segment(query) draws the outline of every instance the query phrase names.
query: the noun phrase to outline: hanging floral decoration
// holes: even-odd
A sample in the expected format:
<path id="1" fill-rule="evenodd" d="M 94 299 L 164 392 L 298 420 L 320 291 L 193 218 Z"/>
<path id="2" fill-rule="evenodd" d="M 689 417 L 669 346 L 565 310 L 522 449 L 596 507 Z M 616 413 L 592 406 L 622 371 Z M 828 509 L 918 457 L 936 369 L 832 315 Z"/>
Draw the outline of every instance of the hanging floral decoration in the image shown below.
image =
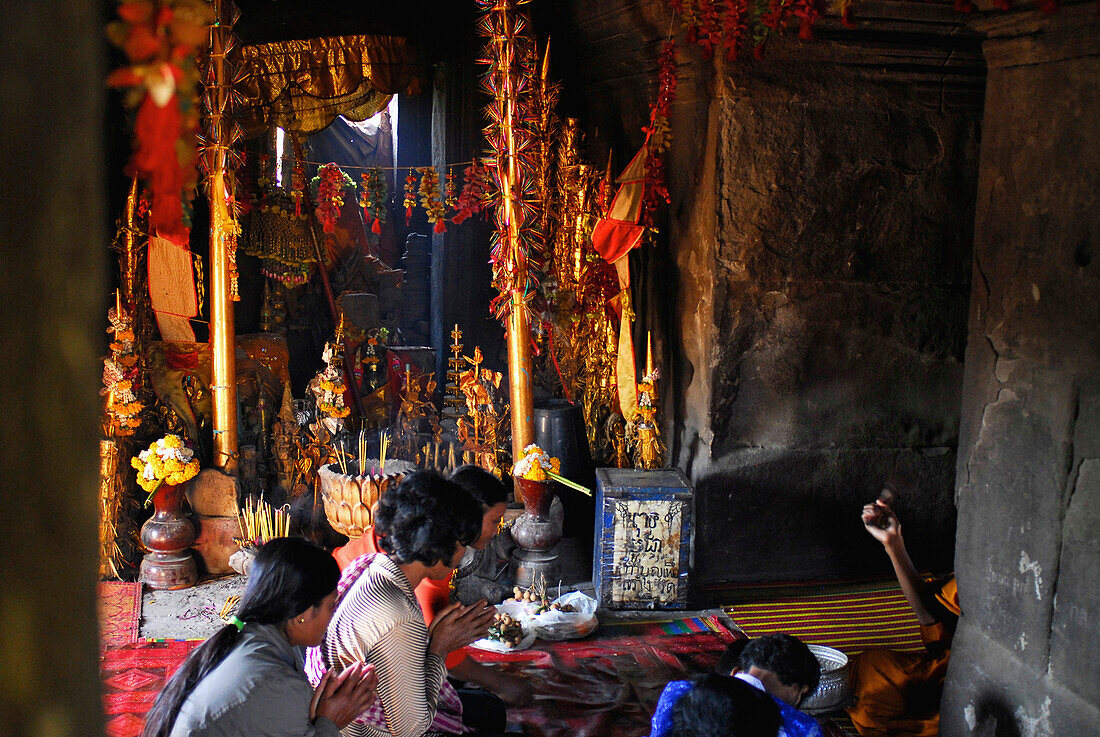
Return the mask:
<path id="1" fill-rule="evenodd" d="M 403 204 L 405 208 L 405 215 L 406 225 L 409 225 L 416 202 L 416 193 L 417 179 L 412 169 L 406 177 L 404 189 L 404 199 Z"/>
<path id="2" fill-rule="evenodd" d="M 386 186 L 380 169 L 374 168 L 368 170 L 361 175 L 361 190 L 360 204 L 364 212 L 364 222 L 369 225 L 372 232 L 376 234 L 380 234 L 387 215 L 386 200 Z"/>
<path id="3" fill-rule="evenodd" d="M 464 181 L 462 189 L 457 198 L 451 220 L 455 224 L 460 224 L 470 217 L 484 211 L 488 206 L 492 197 L 493 189 L 491 181 L 492 174 L 490 169 L 486 166 L 475 162 L 465 168 L 463 176 Z"/>
<path id="4" fill-rule="evenodd" d="M 664 43 L 659 61 L 659 86 L 656 100 L 651 104 L 649 125 L 644 128 L 647 138 L 647 150 L 645 164 L 645 182 L 643 194 L 641 223 L 649 227 L 653 227 L 654 215 L 661 201 L 667 204 L 670 200 L 666 178 L 665 155 L 671 144 L 670 110 L 676 95 L 677 77 L 677 52 L 674 42 L 670 40 Z"/>
<path id="5" fill-rule="evenodd" d="M 536 77 L 537 57 L 534 38 L 528 18 L 515 10 L 529 1 L 503 2 L 496 0 L 477 0 L 477 7 L 483 14 L 478 24 L 478 33 L 487 39 L 480 63 L 489 66 L 481 84 L 490 101 L 486 109 L 487 124 L 485 132 L 490 149 L 490 166 L 500 198 L 496 210 L 496 227 L 491 246 L 493 285 L 499 293 L 491 302 L 490 309 L 497 319 L 505 319 L 517 303 L 532 312 L 532 301 L 537 296 L 541 265 L 542 238 L 536 226 L 534 173 L 537 167 L 535 132 L 537 121 L 536 100 L 531 83 Z"/>
<path id="6" fill-rule="evenodd" d="M 311 188 L 314 194 L 314 208 L 315 216 L 322 227 L 322 231 L 326 234 L 333 234 L 344 202 L 344 192 L 349 189 L 354 193 L 356 188 L 353 180 L 334 163 L 328 163 L 318 169 L 318 176 L 311 181 Z"/>
<path id="7" fill-rule="evenodd" d="M 290 288 L 307 283 L 317 259 L 307 232 L 308 221 L 306 214 L 294 215 L 292 199 L 284 189 L 273 187 L 266 173 L 266 168 L 262 162 L 257 182 L 264 182 L 259 198 L 248 220 L 248 231 L 243 247 L 244 253 L 261 258 L 261 273 L 265 276 L 280 282 Z"/>
<path id="8" fill-rule="evenodd" d="M 203 0 L 129 0 L 120 3 L 117 10 L 119 19 L 108 26 L 107 35 L 127 56 L 128 65 L 111 73 L 106 80 L 109 86 L 129 89 L 125 98 L 128 107 L 135 110 L 133 151 L 128 167 L 130 173 L 144 179 L 150 194 L 152 225 L 159 235 L 182 245 L 188 242 L 189 233 L 183 205 L 193 198 L 197 182 L 195 137 L 198 131 L 199 115 L 197 100 L 198 78 L 195 62 L 196 50 L 207 42 L 214 14 Z"/>
<path id="9" fill-rule="evenodd" d="M 803 40 L 813 40 L 813 26 L 822 14 L 824 0 L 668 0 L 669 6 L 680 19 L 686 40 L 701 47 L 705 57 L 710 58 L 719 46 L 724 47 L 727 60 L 734 61 L 740 58 L 751 31 L 754 58 L 762 60 L 766 41 L 771 34 L 780 32 L 795 18 L 799 24 L 799 37 Z M 848 5 L 840 11 L 845 24 L 851 23 L 851 0 L 835 0 Z"/>
<path id="10" fill-rule="evenodd" d="M 294 216 L 300 218 L 306 217 L 302 210 L 302 206 L 304 198 L 305 184 L 304 165 L 299 161 L 295 161 L 292 168 L 291 185 L 291 195 L 294 205 Z"/>
<path id="11" fill-rule="evenodd" d="M 444 201 L 446 208 L 452 211 L 456 209 L 457 205 L 457 192 L 455 180 L 455 174 L 453 168 L 449 168 L 446 175 L 445 194 L 445 199 Z"/>
<path id="12" fill-rule="evenodd" d="M 421 167 L 416 170 L 421 174 L 419 186 L 420 203 L 427 216 L 428 222 L 434 225 L 433 230 L 436 234 L 446 232 L 446 216 L 444 204 L 440 198 L 438 175 L 433 167 Z"/>
<path id="13" fill-rule="evenodd" d="M 111 355 L 104 359 L 103 381 L 104 387 L 99 393 L 106 396 L 107 427 L 104 433 L 109 437 L 124 437 L 132 435 L 140 425 L 139 414 L 144 407 L 133 392 L 140 376 L 138 357 L 134 349 L 135 339 L 132 317 L 121 308 L 121 299 L 108 313 L 109 327 L 106 332 L 114 334 L 114 339 L 110 344 Z"/>

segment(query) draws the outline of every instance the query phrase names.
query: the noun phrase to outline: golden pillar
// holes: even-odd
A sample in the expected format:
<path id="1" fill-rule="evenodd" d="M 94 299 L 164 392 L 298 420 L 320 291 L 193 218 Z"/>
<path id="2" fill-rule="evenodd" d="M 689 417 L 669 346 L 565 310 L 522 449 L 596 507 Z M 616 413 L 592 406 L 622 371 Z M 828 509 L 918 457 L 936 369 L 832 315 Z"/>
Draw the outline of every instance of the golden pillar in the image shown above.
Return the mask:
<path id="1" fill-rule="evenodd" d="M 496 166 L 499 173 L 501 196 L 498 221 L 502 264 L 497 268 L 504 276 L 498 279 L 498 286 L 507 296 L 506 336 L 507 340 L 513 459 L 522 458 L 523 448 L 534 441 L 531 344 L 531 335 L 527 305 L 525 299 L 528 283 L 527 245 L 522 241 L 521 228 L 524 213 L 520 200 L 523 196 L 519 183 L 523 173 L 519 170 L 520 139 L 524 134 L 519 112 L 522 77 L 525 73 L 519 60 L 516 39 L 515 3 L 510 0 L 499 0 L 490 12 L 497 15 L 500 33 L 489 42 L 498 44 L 491 73 L 498 79 L 499 137 L 495 147 Z"/>
<path id="2" fill-rule="evenodd" d="M 226 9 L 220 0 L 214 0 L 213 7 L 217 21 L 211 28 L 210 62 L 212 71 L 211 103 L 208 124 L 209 144 L 206 151 L 209 167 L 210 243 L 210 345 L 212 357 L 212 381 L 214 464 L 224 472 L 232 474 L 236 469 L 238 448 L 234 313 L 232 294 L 231 248 L 235 248 L 235 224 L 228 210 L 228 198 L 226 165 L 231 133 L 231 121 L 224 119 L 229 92 L 225 66 L 226 44 L 229 31 L 226 21 Z"/>

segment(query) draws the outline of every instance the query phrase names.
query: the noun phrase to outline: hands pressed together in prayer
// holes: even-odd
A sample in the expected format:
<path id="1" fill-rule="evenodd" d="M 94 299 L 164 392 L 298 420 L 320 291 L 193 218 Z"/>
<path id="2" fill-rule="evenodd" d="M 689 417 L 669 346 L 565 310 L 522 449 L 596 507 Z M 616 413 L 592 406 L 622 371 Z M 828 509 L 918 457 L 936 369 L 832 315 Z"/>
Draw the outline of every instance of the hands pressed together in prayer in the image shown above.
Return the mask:
<path id="1" fill-rule="evenodd" d="M 377 678 L 373 664 L 357 662 L 337 673 L 330 669 L 325 672 L 314 693 L 310 708 L 310 720 L 325 716 L 339 728 L 343 729 L 372 704 L 376 696 Z"/>
<path id="2" fill-rule="evenodd" d="M 444 658 L 451 652 L 467 645 L 485 636 L 496 612 L 495 607 L 488 605 L 484 598 L 468 607 L 457 602 L 440 611 L 429 628 L 429 651 Z"/>

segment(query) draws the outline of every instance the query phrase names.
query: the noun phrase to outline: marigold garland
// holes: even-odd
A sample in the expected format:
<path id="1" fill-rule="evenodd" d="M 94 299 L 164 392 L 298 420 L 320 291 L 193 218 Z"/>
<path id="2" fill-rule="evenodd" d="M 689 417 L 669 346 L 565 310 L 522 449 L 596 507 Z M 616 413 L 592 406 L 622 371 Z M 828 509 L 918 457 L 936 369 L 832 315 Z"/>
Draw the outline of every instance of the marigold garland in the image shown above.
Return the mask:
<path id="1" fill-rule="evenodd" d="M 413 210 L 416 204 L 416 187 L 417 181 L 414 173 L 411 169 L 409 173 L 406 177 L 405 181 L 403 206 L 405 207 L 405 215 L 406 225 L 410 224 Z"/>
<path id="2" fill-rule="evenodd" d="M 131 318 L 119 305 L 108 311 L 109 326 L 107 333 L 114 333 L 115 339 L 109 345 L 112 355 L 104 359 L 103 381 L 104 387 L 99 393 L 106 396 L 107 427 L 106 434 L 110 437 L 124 437 L 132 435 L 140 425 L 139 414 L 144 407 L 134 393 L 135 383 L 139 378 L 138 357 L 134 351 L 134 335 Z"/>
<path id="3" fill-rule="evenodd" d="M 380 169 L 374 168 L 368 170 L 361 175 L 361 190 L 360 205 L 363 209 L 365 223 L 369 225 L 373 233 L 378 234 L 382 233 L 382 225 L 387 217 L 386 198 L 386 186 Z"/>
<path id="4" fill-rule="evenodd" d="M 138 470 L 137 480 L 140 486 L 149 493 L 148 505 L 158 489 L 164 484 L 175 485 L 183 484 L 198 474 L 200 466 L 191 449 L 185 446 L 182 439 L 178 435 L 170 434 L 154 442 L 150 446 L 131 459 L 131 465 Z"/>
<path id="5" fill-rule="evenodd" d="M 433 232 L 440 233 L 446 232 L 446 215 L 444 205 L 440 198 L 438 175 L 433 167 L 421 167 L 417 169 L 421 176 L 419 187 L 420 203 L 427 216 L 428 222 L 434 224 Z"/>
<path id="6" fill-rule="evenodd" d="M 455 174 L 453 168 L 449 168 L 446 175 L 445 194 L 445 204 L 447 209 L 454 210 L 457 205 L 457 193 L 455 181 Z"/>

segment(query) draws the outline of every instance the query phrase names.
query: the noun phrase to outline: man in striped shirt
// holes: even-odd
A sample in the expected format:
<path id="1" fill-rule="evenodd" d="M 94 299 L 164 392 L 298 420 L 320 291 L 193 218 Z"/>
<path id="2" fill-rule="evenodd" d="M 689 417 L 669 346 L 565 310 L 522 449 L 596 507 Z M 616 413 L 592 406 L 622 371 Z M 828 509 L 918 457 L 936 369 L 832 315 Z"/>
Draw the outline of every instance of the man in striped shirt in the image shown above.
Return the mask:
<path id="1" fill-rule="evenodd" d="M 377 511 L 375 531 L 382 553 L 373 557 L 344 594 L 333 617 L 320 652 L 324 667 L 339 670 L 356 662 L 373 663 L 378 675 L 378 694 L 384 716 L 382 722 L 356 720 L 343 731 L 350 737 L 409 737 L 462 731 L 462 725 L 441 724 L 437 718 L 447 672 L 445 660 L 448 654 L 484 636 L 495 610 L 483 600 L 471 606 L 456 604 L 442 610 L 428 629 L 413 590 L 424 578 L 445 579 L 458 564 L 467 545 L 477 540 L 481 533 L 482 509 L 470 493 L 432 472 L 416 472 L 383 495 Z"/>

